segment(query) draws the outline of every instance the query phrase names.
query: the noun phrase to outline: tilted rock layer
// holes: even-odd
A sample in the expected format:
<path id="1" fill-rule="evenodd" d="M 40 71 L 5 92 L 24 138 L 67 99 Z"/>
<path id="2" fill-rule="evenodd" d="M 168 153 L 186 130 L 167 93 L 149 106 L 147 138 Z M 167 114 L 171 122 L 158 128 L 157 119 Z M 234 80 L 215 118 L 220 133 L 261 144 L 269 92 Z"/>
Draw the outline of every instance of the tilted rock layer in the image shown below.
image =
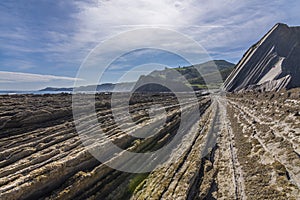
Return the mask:
<path id="1" fill-rule="evenodd" d="M 186 98 L 186 104 L 179 105 L 175 95 L 165 93 L 157 94 L 136 94 L 130 101 L 129 109 L 131 118 L 135 123 L 126 123 L 126 116 L 120 125 L 114 120 L 115 116 L 110 107 L 111 94 L 97 94 L 86 99 L 86 94 L 78 94 L 79 98 L 86 100 L 86 104 L 81 105 L 82 112 L 90 108 L 91 99 L 95 100 L 95 108 L 99 124 L 90 124 L 92 116 L 82 115 L 81 126 L 85 127 L 85 141 L 78 135 L 73 120 L 71 106 L 72 102 L 71 95 L 66 94 L 48 95 L 0 95 L 0 128 L 0 200 L 86 200 L 158 200 L 245 199 L 261 199 L 296 200 L 300 199 L 300 88 L 287 91 L 258 93 L 259 92 L 228 93 L 227 97 L 214 95 L 198 96 L 196 100 Z M 122 149 L 136 153 L 152 152 L 164 147 L 174 140 L 178 141 L 178 147 L 166 154 L 166 161 L 150 173 L 129 173 L 114 169 L 99 161 L 90 154 L 90 150 L 106 144 L 102 137 L 97 137 L 99 128 L 103 130 L 107 138 Z M 148 110 L 159 104 L 165 108 L 166 119 L 163 126 L 148 130 L 143 128 L 162 120 L 160 115 L 150 116 Z M 184 130 L 183 137 L 178 139 L 179 128 L 184 116 L 190 116 Z M 150 137 L 144 138 L 130 137 L 143 129 L 152 133 Z M 117 157 L 123 166 L 139 161 L 134 158 L 128 159 Z M 200 116 L 190 115 L 195 109 L 199 109 Z M 147 166 L 152 160 L 141 159 Z M 108 148 L 99 151 L 104 154 L 108 152 Z"/>
<path id="2" fill-rule="evenodd" d="M 224 83 L 225 90 L 230 92 L 250 89 L 258 89 L 268 91 L 276 91 L 284 88 L 288 89 L 298 87 L 300 86 L 300 27 L 290 27 L 284 24 L 279 23 L 274 26 L 261 40 L 250 48 L 239 62 L 234 70 Z"/>

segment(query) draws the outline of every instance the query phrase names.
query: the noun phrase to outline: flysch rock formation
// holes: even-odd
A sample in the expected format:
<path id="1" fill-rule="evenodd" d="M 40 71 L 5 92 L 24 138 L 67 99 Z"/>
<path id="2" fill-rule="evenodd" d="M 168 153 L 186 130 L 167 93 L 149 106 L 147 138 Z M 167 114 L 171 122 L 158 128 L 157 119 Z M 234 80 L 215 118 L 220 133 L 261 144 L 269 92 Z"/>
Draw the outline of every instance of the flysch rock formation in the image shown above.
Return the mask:
<path id="1" fill-rule="evenodd" d="M 253 90 L 253 89 L 265 91 L 277 91 L 284 88 L 287 89 L 295 88 L 300 86 L 300 27 L 290 27 L 285 24 L 278 23 L 257 43 L 250 48 L 239 62 L 231 74 L 224 83 L 224 88 L 226 91 L 233 92 L 245 90 Z"/>
<path id="2" fill-rule="evenodd" d="M 296 200 L 300 199 L 300 88 L 287 91 L 258 93 L 259 92 L 228 93 L 227 98 L 214 95 L 198 96 L 197 100 L 186 98 L 186 104 L 179 105 L 176 96 L 167 93 L 155 94 L 137 94 L 131 98 L 129 107 L 130 115 L 135 124 L 127 123 L 125 117 L 121 129 L 114 119 L 110 104 L 111 94 L 98 94 L 87 99 L 85 95 L 78 93 L 78 98 L 84 98 L 87 102 L 81 105 L 82 112 L 91 108 L 92 98 L 95 102 L 95 109 L 99 124 L 93 125 L 89 123 L 93 116 L 82 115 L 81 126 L 86 127 L 86 142 L 84 146 L 81 137 L 77 134 L 72 115 L 72 99 L 70 94 L 44 95 L 0 95 L 0 200 L 36 199 L 61 200 L 168 200 L 186 199 L 190 200 L 213 199 L 261 199 Z M 140 153 L 156 151 L 175 139 L 184 113 L 190 113 L 199 108 L 200 116 L 189 120 L 184 132 L 184 137 L 179 141 L 179 147 L 187 147 L 182 151 L 169 151 L 167 160 L 150 173 L 128 173 L 114 169 L 99 161 L 90 154 L 90 150 L 105 142 L 94 133 L 101 128 L 110 140 L 124 150 Z M 158 114 L 150 118 L 149 109 L 158 104 L 164 106 L 167 118 L 163 126 L 149 130 L 153 136 L 146 138 L 135 138 L 125 133 L 139 132 L 144 127 L 162 120 Z M 124 165 L 136 161 L 130 158 Z M 151 163 L 146 161 L 145 165 Z"/>

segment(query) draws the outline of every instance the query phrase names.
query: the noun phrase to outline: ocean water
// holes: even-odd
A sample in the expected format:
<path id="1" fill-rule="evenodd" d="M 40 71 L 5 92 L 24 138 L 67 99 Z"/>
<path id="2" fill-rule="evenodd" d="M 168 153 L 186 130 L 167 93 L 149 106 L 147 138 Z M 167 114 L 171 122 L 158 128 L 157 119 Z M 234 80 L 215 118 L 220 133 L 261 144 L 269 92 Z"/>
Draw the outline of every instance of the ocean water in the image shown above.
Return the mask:
<path id="1" fill-rule="evenodd" d="M 67 93 L 71 94 L 73 92 L 71 91 L 0 91 L 0 95 L 7 95 L 22 94 L 54 94 Z"/>

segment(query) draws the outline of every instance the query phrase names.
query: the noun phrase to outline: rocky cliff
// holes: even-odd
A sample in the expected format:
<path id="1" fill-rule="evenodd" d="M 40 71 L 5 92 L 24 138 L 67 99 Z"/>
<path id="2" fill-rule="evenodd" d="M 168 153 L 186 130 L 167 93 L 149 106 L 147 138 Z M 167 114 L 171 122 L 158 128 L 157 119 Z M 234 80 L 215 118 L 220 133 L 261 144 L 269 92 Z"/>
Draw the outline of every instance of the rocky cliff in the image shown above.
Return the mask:
<path id="1" fill-rule="evenodd" d="M 288 89 L 298 87 L 300 86 L 300 27 L 290 27 L 285 24 L 278 23 L 257 43 L 254 45 L 246 52 L 224 84 L 225 90 L 230 92 L 244 90 L 259 89 L 265 91 L 275 91 L 284 88 Z"/>

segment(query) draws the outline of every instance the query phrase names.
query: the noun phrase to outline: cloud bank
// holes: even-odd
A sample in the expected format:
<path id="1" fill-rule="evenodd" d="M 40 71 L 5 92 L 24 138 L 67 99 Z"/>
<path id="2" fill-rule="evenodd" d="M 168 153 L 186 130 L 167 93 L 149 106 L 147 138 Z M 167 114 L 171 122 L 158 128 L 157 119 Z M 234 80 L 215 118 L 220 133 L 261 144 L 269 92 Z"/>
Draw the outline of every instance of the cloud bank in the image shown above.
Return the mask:
<path id="1" fill-rule="evenodd" d="M 1 90 L 33 90 L 42 89 L 49 86 L 56 87 L 61 87 L 72 86 L 74 83 L 74 81 L 83 81 L 80 79 L 78 79 L 70 77 L 58 76 L 50 75 L 46 75 L 27 73 L 14 72 L 0 71 L 0 86 Z"/>
<path id="2" fill-rule="evenodd" d="M 213 59 L 226 59 L 233 62 L 237 62 L 246 50 L 276 23 L 281 22 L 291 25 L 298 25 L 300 3 L 298 1 L 286 0 L 269 1 L 265 0 L 242 1 L 234 0 L 213 0 L 209 1 L 191 0 L 162 0 L 158 1 L 148 0 L 89 0 L 85 1 L 64 1 L 55 2 L 39 1 L 33 4 L 18 1 L 0 2 L 0 25 L 1 29 L 0 38 L 0 71 L 16 71 L 35 74 L 53 74 L 58 76 L 75 77 L 79 66 L 90 51 L 101 42 L 122 32 L 147 27 L 167 28 L 184 34 L 200 43 L 210 54 Z M 184 44 L 174 41 L 174 48 L 184 48 Z M 147 36 L 138 39 L 133 36 L 128 42 L 136 40 L 147 40 Z"/>

